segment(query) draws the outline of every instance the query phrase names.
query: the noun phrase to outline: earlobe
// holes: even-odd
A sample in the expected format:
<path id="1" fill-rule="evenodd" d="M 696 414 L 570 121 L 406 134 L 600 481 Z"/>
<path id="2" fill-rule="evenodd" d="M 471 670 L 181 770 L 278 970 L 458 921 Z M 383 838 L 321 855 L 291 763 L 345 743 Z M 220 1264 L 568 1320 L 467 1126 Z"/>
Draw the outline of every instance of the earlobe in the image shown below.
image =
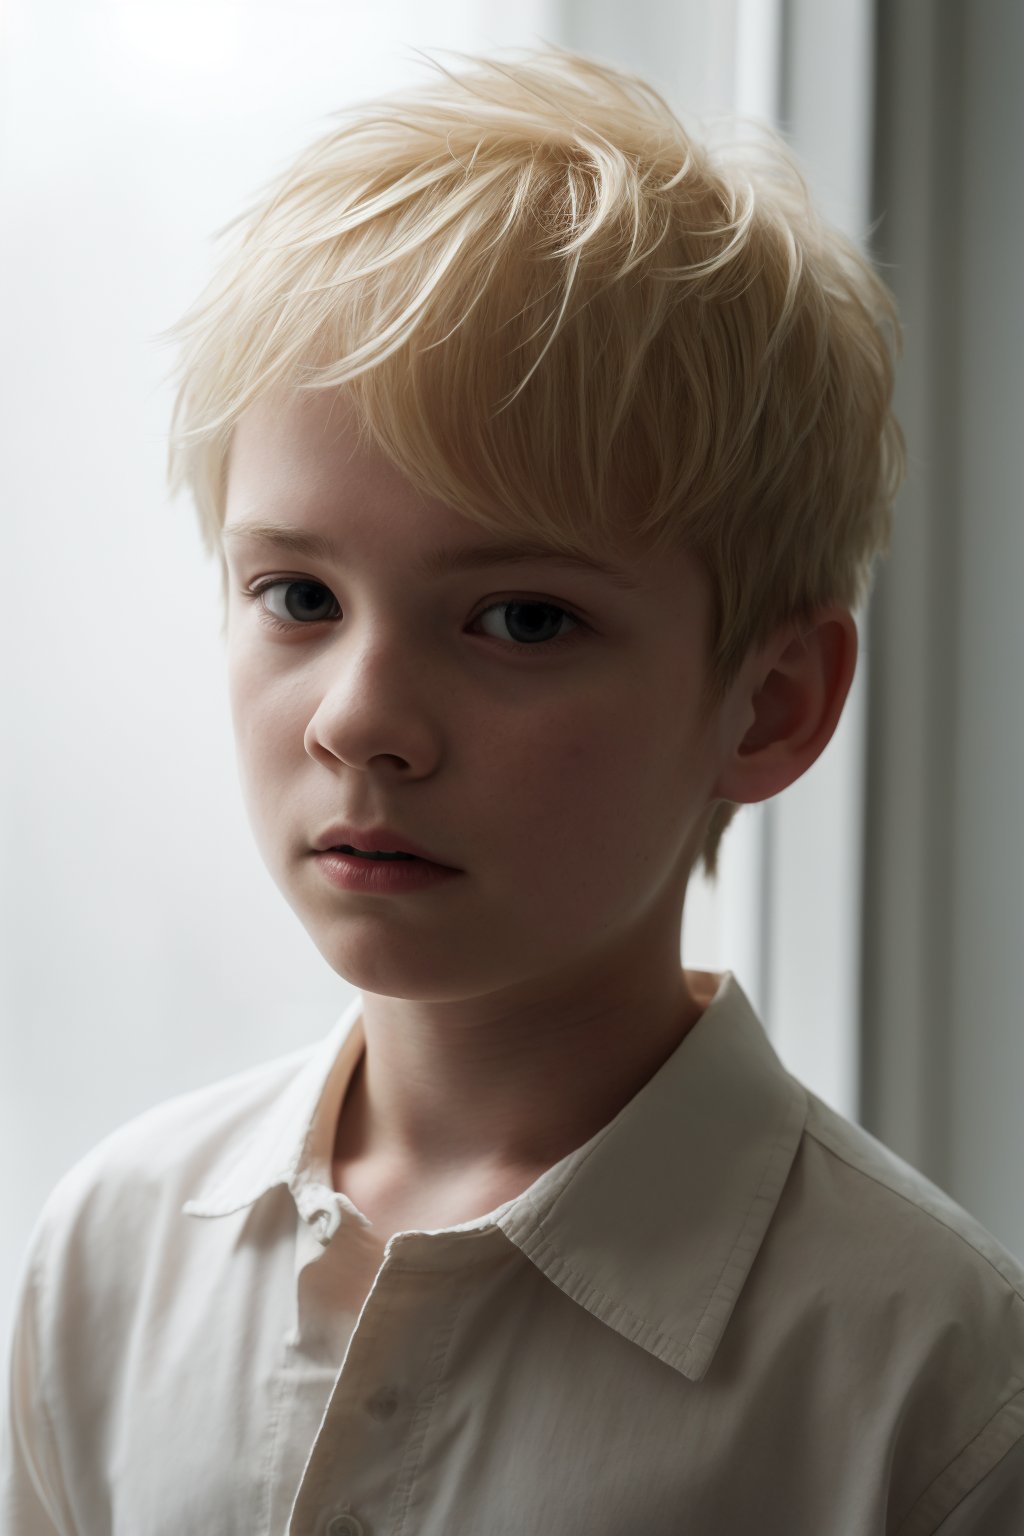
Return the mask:
<path id="1" fill-rule="evenodd" d="M 792 625 L 777 634 L 754 657 L 737 685 L 737 726 L 726 746 L 728 757 L 715 788 L 714 796 L 740 803 L 757 803 L 778 794 L 806 772 L 826 748 L 838 724 L 856 669 L 858 638 L 855 621 L 847 608 L 833 607 L 821 610 L 800 626 Z"/>

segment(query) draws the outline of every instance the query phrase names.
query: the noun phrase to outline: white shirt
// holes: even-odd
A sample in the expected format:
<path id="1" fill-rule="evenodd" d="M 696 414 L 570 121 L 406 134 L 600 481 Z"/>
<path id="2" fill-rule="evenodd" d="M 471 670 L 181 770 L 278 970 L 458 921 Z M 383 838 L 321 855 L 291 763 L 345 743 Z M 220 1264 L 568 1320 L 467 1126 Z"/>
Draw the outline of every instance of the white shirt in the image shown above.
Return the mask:
<path id="1" fill-rule="evenodd" d="M 706 1013 L 647 1084 L 590 1140 L 489 1215 L 450 1228 L 393 1235 L 358 1316 L 345 1295 L 367 1220 L 330 1182 L 336 1116 L 363 1044 L 359 994 L 323 1042 L 155 1107 L 108 1136 L 60 1180 L 40 1213 L 25 1261 L 11 1350 L 0 1498 L 2 1536 L 602 1536 L 1020 1536 L 1024 1529 L 1024 1268 L 947 1195 L 787 1074 L 733 974 L 726 972 Z"/>

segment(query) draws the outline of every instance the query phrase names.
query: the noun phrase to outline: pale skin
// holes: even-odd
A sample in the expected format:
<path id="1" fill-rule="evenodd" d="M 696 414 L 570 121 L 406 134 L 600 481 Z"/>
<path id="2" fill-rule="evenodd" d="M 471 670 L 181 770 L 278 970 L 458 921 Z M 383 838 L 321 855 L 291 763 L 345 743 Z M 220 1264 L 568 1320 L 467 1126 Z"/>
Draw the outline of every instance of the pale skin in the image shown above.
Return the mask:
<path id="1" fill-rule="evenodd" d="M 751 654 L 723 705 L 702 725 L 699 709 L 711 596 L 706 571 L 686 552 L 655 558 L 627 547 L 615 560 L 637 589 L 622 591 L 601 574 L 567 571 L 542 560 L 423 578 L 415 567 L 427 549 L 493 542 L 491 533 L 418 491 L 382 455 L 358 448 L 343 391 L 260 399 L 237 425 L 229 468 L 224 549 L 229 575 L 227 665 L 240 775 L 256 842 L 271 874 L 332 969 L 362 991 L 365 1050 L 348 1089 L 335 1140 L 334 1181 L 371 1221 L 373 1239 L 470 1220 L 513 1196 L 609 1121 L 678 1047 L 710 1002 L 718 978 L 679 965 L 685 888 L 711 811 L 720 799 L 752 804 L 779 793 L 811 767 L 834 733 L 857 665 L 857 626 L 845 607 L 828 607 Z M 327 884 L 311 851 L 316 836 L 334 822 L 393 825 L 463 873 L 428 891 L 377 896 Z M 336 558 L 313 558 L 227 532 L 254 518 L 282 523 L 337 541 Z M 268 576 L 323 585 L 322 619 L 289 604 L 284 584 L 262 598 L 288 632 L 269 630 L 241 590 Z M 559 606 L 546 633 L 573 635 L 562 645 L 523 634 L 502 605 L 515 599 Z"/>

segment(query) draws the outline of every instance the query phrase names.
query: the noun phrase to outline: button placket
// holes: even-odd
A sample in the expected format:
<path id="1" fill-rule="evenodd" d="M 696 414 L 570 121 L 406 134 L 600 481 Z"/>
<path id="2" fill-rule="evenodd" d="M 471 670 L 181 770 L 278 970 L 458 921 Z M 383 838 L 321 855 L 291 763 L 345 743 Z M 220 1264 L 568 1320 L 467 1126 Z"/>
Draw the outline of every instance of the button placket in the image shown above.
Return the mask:
<path id="1" fill-rule="evenodd" d="M 338 1373 L 294 1498 L 289 1530 L 304 1536 L 331 1536 L 330 1519 L 356 1520 L 366 1536 L 373 1536 L 373 1522 L 382 1518 L 389 1529 L 386 1512 L 414 1486 L 426 1436 L 437 1407 L 440 1379 L 473 1265 L 452 1262 L 459 1249 L 471 1260 L 479 1243 L 485 1246 L 480 1257 L 506 1255 L 504 1237 L 493 1229 L 456 1236 L 420 1232 L 392 1235 Z M 347 1495 L 356 1499 L 359 1515 L 351 1514 L 351 1506 L 334 1502 Z M 353 1528 L 338 1525 L 339 1536 Z"/>

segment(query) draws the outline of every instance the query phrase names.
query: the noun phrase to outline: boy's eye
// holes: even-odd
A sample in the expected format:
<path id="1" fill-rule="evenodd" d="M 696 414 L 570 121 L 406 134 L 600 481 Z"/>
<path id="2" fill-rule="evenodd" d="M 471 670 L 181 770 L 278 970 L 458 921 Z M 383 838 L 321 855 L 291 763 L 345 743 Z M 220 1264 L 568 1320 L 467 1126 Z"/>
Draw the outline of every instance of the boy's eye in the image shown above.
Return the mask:
<path id="1" fill-rule="evenodd" d="M 550 602 L 525 598 L 514 598 L 491 604 L 477 615 L 478 622 L 489 615 L 497 615 L 496 625 L 506 628 L 515 643 L 530 645 L 541 640 L 549 645 L 573 638 L 581 622 L 559 605 Z M 564 620 L 568 620 L 571 628 L 559 633 L 559 627 Z M 491 637 L 501 640 L 505 637 L 497 633 Z"/>
<path id="2" fill-rule="evenodd" d="M 296 627 L 296 623 L 315 622 L 338 615 L 323 611 L 333 605 L 337 609 L 337 601 L 325 586 L 310 579 L 273 580 L 253 588 L 244 595 L 257 599 L 258 617 L 271 628 L 286 629 Z M 263 594 L 275 593 L 282 588 L 287 590 L 284 599 L 285 614 L 281 615 L 268 604 Z"/>
<path id="3" fill-rule="evenodd" d="M 336 599 L 323 584 L 308 578 L 283 579 L 279 578 L 242 591 L 242 596 L 257 603 L 259 621 L 268 627 L 280 631 L 291 631 L 340 616 Z M 505 599 L 489 605 L 476 616 L 478 621 L 491 614 L 501 615 L 496 622 L 508 632 L 512 644 L 523 650 L 547 648 L 571 639 L 584 627 L 583 622 L 561 605 L 542 599 L 523 596 Z M 282 592 L 279 608 L 272 607 L 266 596 Z M 567 619 L 571 628 L 558 634 L 559 626 Z M 502 641 L 506 636 L 492 633 L 491 637 Z"/>

